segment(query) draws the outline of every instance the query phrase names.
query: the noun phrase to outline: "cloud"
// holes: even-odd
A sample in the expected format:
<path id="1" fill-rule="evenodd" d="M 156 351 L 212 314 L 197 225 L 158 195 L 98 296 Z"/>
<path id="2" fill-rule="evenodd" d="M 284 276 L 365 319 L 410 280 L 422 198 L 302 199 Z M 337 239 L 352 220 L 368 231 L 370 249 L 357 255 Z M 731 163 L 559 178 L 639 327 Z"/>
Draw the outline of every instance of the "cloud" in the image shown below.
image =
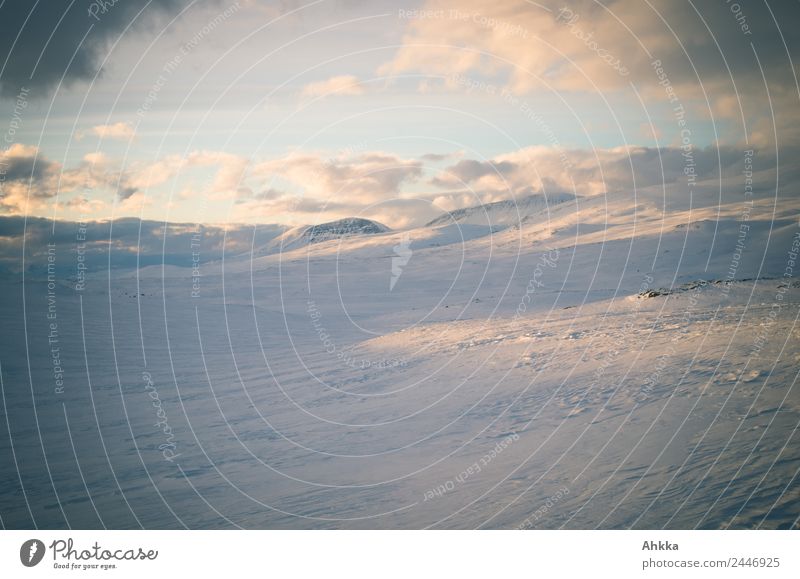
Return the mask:
<path id="1" fill-rule="evenodd" d="M 322 220 L 330 220 L 358 215 L 374 218 L 381 217 L 387 225 L 397 224 L 398 220 L 387 216 L 385 208 L 402 200 L 404 186 L 419 180 L 423 173 L 423 162 L 380 151 L 372 151 L 355 154 L 344 153 L 328 156 L 322 153 L 293 153 L 282 157 L 254 163 L 249 173 L 253 182 L 252 190 L 260 192 L 239 196 L 234 218 L 251 220 L 260 218 L 299 225 Z"/>
<path id="2" fill-rule="evenodd" d="M 440 87 L 460 91 L 491 82 L 518 95 L 540 91 L 565 94 L 584 93 L 603 96 L 607 106 L 620 107 L 620 94 L 638 102 L 630 87 L 633 82 L 659 125 L 675 129 L 672 107 L 652 63 L 659 61 L 680 101 L 690 113 L 691 121 L 725 120 L 729 126 L 720 129 L 729 143 L 745 142 L 743 117 L 750 141 L 764 147 L 776 140 L 771 133 L 773 119 L 778 129 L 778 144 L 800 143 L 800 105 L 792 61 L 800 57 L 800 28 L 794 25 L 800 18 L 800 2 L 787 2 L 748 6 L 723 2 L 682 5 L 678 10 L 673 0 L 595 2 L 580 0 L 565 5 L 559 0 L 532 3 L 521 0 L 462 0 L 456 9 L 448 0 L 428 0 L 420 9 L 426 18 L 408 18 L 402 45 L 378 73 L 392 75 L 419 73 L 431 75 L 427 87 L 438 78 Z M 731 6 L 740 7 L 749 29 L 744 31 Z"/>
<path id="3" fill-rule="evenodd" d="M 440 162 L 454 157 L 458 157 L 463 154 L 460 150 L 459 152 L 442 154 L 440 153 L 427 153 L 420 156 L 422 160 L 433 163 Z"/>
<path id="4" fill-rule="evenodd" d="M 566 5 L 559 0 L 544 0 L 536 4 L 518 0 L 496 0 L 490 4 L 480 0 L 462 0 L 455 10 L 447 0 L 428 0 L 423 8 L 431 17 L 409 19 L 403 46 L 382 68 L 387 73 L 425 70 L 446 76 L 460 72 L 505 73 L 510 85 L 521 91 L 545 88 L 545 82 L 557 90 L 590 90 L 627 87 L 631 78 L 654 81 L 651 61 L 658 58 L 668 68 L 673 84 L 685 85 L 713 79 L 729 78 L 728 66 L 735 75 L 758 79 L 760 75 L 749 41 L 755 41 L 763 62 L 782 61 L 788 65 L 787 53 L 769 11 L 761 7 L 750 9 L 746 15 L 753 35 L 744 35 L 727 3 L 704 4 L 699 17 L 689 5 L 676 11 L 674 0 L 653 0 L 648 6 L 636 0 L 615 0 L 605 3 L 581 0 Z M 797 27 L 786 24 L 800 17 L 800 5 L 795 2 L 772 7 L 792 55 L 797 56 L 800 37 Z M 784 87 L 794 83 L 784 79 Z M 777 79 L 783 72 L 773 71 Z M 615 64 L 620 60 L 625 70 Z"/>
<path id="5" fill-rule="evenodd" d="M 249 159 L 233 154 L 222 152 L 209 152 L 191 155 L 189 161 L 195 165 L 215 166 L 218 170 L 208 188 L 208 193 L 219 199 L 229 199 L 248 194 L 250 190 L 245 186 L 245 180 L 250 163 Z"/>
<path id="6" fill-rule="evenodd" d="M 742 195 L 745 154 L 741 148 L 727 146 L 696 148 L 626 146 L 592 150 L 531 146 L 487 159 L 462 158 L 462 152 L 436 159 L 452 161 L 424 179 L 426 154 L 415 159 L 381 151 L 327 155 L 322 152 L 293 153 L 263 161 L 220 151 L 194 151 L 184 155 L 171 155 L 149 163 L 136 163 L 126 167 L 102 153 L 89 153 L 77 164 L 66 167 L 42 155 L 35 147 L 18 144 L 0 152 L 0 212 L 45 214 L 63 209 L 98 214 L 109 209 L 115 197 L 120 214 L 139 213 L 142 207 L 168 202 L 190 205 L 204 199 L 230 202 L 231 220 L 250 223 L 259 221 L 303 224 L 354 216 L 371 217 L 394 227 L 431 218 L 432 207 L 452 209 L 540 193 L 551 194 L 568 193 L 585 196 L 619 193 L 633 197 L 644 191 L 656 192 L 665 204 L 690 199 L 689 176 L 717 198 Z M 796 164 L 778 165 L 778 157 L 769 149 L 755 149 L 753 158 L 754 190 L 759 193 L 796 195 L 800 174 Z M 173 181 L 182 187 L 176 195 L 159 188 Z M 784 147 L 780 158 L 795 158 L 799 149 Z"/>
<path id="7" fill-rule="evenodd" d="M 52 189 L 45 186 L 39 188 L 38 184 L 45 182 L 53 183 L 53 177 L 57 174 L 58 165 L 45 159 L 37 159 L 38 148 L 19 144 L 14 144 L 7 149 L 0 151 L 0 209 L 12 212 L 20 212 L 30 204 L 34 207 L 43 206 L 43 199 L 53 196 Z"/>
<path id="8" fill-rule="evenodd" d="M 470 159 L 466 159 L 460 161 L 446 169 L 446 173 L 440 177 L 436 177 L 431 181 L 436 185 L 446 187 L 450 187 L 462 183 L 466 183 L 473 182 L 482 177 L 487 176 L 497 176 L 501 178 L 506 174 L 509 174 L 517 168 L 511 161 L 500 161 L 496 163 L 478 161 Z"/>
<path id="9" fill-rule="evenodd" d="M 45 174 L 49 174 L 55 166 L 53 163 L 43 159 L 37 164 L 37 157 L 38 149 L 33 146 L 28 146 L 20 144 L 14 144 L 0 153 L 0 167 L 3 171 L 2 175 L 4 184 L 8 184 L 23 182 L 29 179 L 38 180 L 42 178 Z"/>
<path id="10" fill-rule="evenodd" d="M 635 191 L 672 184 L 687 182 L 687 170 L 691 171 L 696 182 L 719 182 L 729 179 L 731 184 L 725 186 L 725 195 L 741 194 L 744 163 L 743 150 L 732 147 L 710 147 L 693 149 L 689 158 L 681 148 L 619 147 L 593 150 L 576 149 L 563 151 L 548 147 L 535 146 L 522 149 L 485 161 L 463 160 L 443 169 L 430 180 L 431 185 L 451 191 L 440 199 L 440 204 L 451 209 L 463 198 L 469 199 L 468 204 L 474 204 L 476 195 L 483 203 L 544 192 L 548 194 L 564 192 L 587 196 L 609 193 L 628 193 L 633 197 Z M 768 151 L 756 151 L 754 155 L 754 170 L 760 174 L 757 186 L 763 191 L 775 186 L 776 157 Z M 790 189 L 797 185 L 797 177 L 791 169 L 782 168 L 784 187 Z"/>
<path id="11" fill-rule="evenodd" d="M 398 195 L 403 184 L 419 178 L 422 174 L 422 162 L 415 159 L 405 159 L 392 154 L 380 152 L 367 152 L 354 155 L 338 155 L 330 158 L 320 154 L 298 153 L 259 163 L 253 167 L 253 174 L 267 179 L 281 178 L 301 188 L 305 196 L 324 199 L 349 200 L 364 204 L 388 199 Z"/>
<path id="12" fill-rule="evenodd" d="M 352 75 L 343 75 L 333 77 L 323 81 L 313 82 L 304 86 L 301 92 L 302 96 L 311 98 L 316 97 L 332 95 L 359 95 L 364 93 L 364 88 L 357 77 Z"/>
<path id="13" fill-rule="evenodd" d="M 193 169 L 216 168 L 213 178 L 204 186 L 194 190 L 195 196 L 205 196 L 216 199 L 230 199 L 251 193 L 245 184 L 246 173 L 250 161 L 244 157 L 225 152 L 200 150 L 191 152 L 186 155 L 170 155 L 149 163 L 135 163 L 124 170 L 124 181 L 131 192 L 146 191 L 164 184 L 179 177 L 187 177 Z"/>
<path id="14" fill-rule="evenodd" d="M 133 138 L 135 133 L 134 127 L 129 122 L 119 122 L 109 125 L 97 125 L 86 131 L 79 132 L 77 136 L 79 140 L 87 135 L 91 135 L 96 136 L 102 139 L 114 139 L 129 140 Z"/>
<path id="15" fill-rule="evenodd" d="M 99 191 L 116 191 L 122 200 L 136 193 L 135 189 L 127 181 L 127 175 L 121 172 L 114 163 L 101 153 L 90 153 L 74 166 L 67 168 L 43 155 L 37 147 L 20 144 L 13 144 L 8 149 L 0 150 L 0 210 L 9 213 L 23 213 L 50 209 L 55 198 L 79 193 L 84 200 L 89 195 L 94 195 Z M 60 199 L 62 203 L 70 199 Z"/>
<path id="16" fill-rule="evenodd" d="M 96 74 L 105 49 L 119 34 L 144 29 L 160 17 L 176 14 L 192 0 L 125 0 L 114 3 L 95 0 L 77 0 L 72 3 L 30 2 L 26 0 L 6 0 L 0 7 L 0 53 L 5 63 L 0 79 L 0 96 L 13 97 L 24 87 L 30 89 L 30 98 L 46 98 L 61 81 L 67 86 L 76 81 L 91 80 Z M 125 30 L 131 23 L 133 28 Z"/>
<path id="17" fill-rule="evenodd" d="M 382 152 L 344 153 L 333 156 L 305 153 L 258 161 L 223 151 L 197 150 L 184 155 L 169 155 L 151 162 L 136 162 L 126 166 L 98 152 L 87 154 L 78 164 L 67 167 L 50 160 L 35 147 L 18 144 L 0 152 L 0 208 L 7 213 L 20 213 L 34 209 L 39 212 L 51 209 L 56 197 L 61 204 L 69 203 L 72 195 L 78 195 L 84 204 L 88 198 L 111 200 L 111 194 L 132 208 L 158 193 L 158 188 L 169 183 L 190 183 L 193 176 L 202 175 L 197 186 L 179 193 L 178 198 L 225 200 L 269 206 L 287 206 L 305 198 L 296 208 L 298 212 L 316 202 L 348 210 L 348 214 L 366 204 L 381 202 L 398 196 L 403 184 L 418 179 L 422 173 L 423 162 Z M 272 186 L 271 182 L 276 179 L 292 188 Z"/>

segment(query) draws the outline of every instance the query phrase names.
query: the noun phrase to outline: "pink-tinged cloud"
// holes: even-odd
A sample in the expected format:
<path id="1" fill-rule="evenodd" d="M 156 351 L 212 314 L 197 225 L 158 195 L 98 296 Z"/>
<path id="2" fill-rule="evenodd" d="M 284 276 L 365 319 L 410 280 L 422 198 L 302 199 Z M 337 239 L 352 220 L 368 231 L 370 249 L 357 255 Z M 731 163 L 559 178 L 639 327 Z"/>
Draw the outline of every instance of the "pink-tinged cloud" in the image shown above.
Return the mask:
<path id="1" fill-rule="evenodd" d="M 352 75 L 342 75 L 330 78 L 326 80 L 310 83 L 304 86 L 301 92 L 302 96 L 312 98 L 326 96 L 359 95 L 365 92 L 364 88 L 357 77 Z"/>

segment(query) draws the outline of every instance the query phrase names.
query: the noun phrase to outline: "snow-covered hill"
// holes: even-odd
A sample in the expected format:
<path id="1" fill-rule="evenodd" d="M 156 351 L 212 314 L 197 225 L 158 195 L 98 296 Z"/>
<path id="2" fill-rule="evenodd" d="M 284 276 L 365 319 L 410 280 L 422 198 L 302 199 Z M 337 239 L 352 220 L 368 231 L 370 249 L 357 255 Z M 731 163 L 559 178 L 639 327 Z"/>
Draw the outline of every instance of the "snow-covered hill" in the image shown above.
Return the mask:
<path id="1" fill-rule="evenodd" d="M 367 220 L 296 229 L 282 240 L 283 251 L 189 268 L 145 268 L 133 274 L 92 274 L 81 294 L 59 287 L 56 302 L 64 393 L 54 397 L 45 284 L 6 285 L 2 307 L 5 404 L 17 413 L 11 427 L 28 493 L 53 495 L 44 462 L 29 460 L 48 448 L 48 468 L 57 473 L 58 494 L 74 526 L 98 526 L 94 510 L 86 508 L 86 487 L 108 526 L 142 526 L 334 528 L 665 528 L 788 528 L 797 524 L 800 400 L 796 383 L 800 346 L 798 268 L 800 201 L 761 194 L 750 201 L 734 191 L 698 191 L 690 197 L 656 190 L 622 194 L 475 207 L 415 229 L 394 232 Z M 30 519 L 14 492 L 0 496 L 4 525 L 15 526 Z M 154 390 L 169 429 L 155 428 Z M 17 315 L 22 291 L 27 292 L 27 318 Z M 63 436 L 66 411 L 73 439 Z M 41 433 L 31 411 L 32 391 Z M 75 448 L 81 457 L 82 472 L 76 471 Z M 117 489 L 111 471 L 124 474 Z"/>
<path id="2" fill-rule="evenodd" d="M 374 235 L 389 232 L 389 228 L 375 221 L 367 219 L 351 217 L 335 221 L 314 225 L 301 226 L 290 229 L 270 242 L 267 246 L 268 252 L 283 251 L 289 251 L 312 244 L 358 236 Z"/>
<path id="3" fill-rule="evenodd" d="M 564 193 L 548 195 L 541 193 L 514 200 L 506 200 L 454 210 L 443 214 L 428 223 L 429 227 L 445 226 L 453 224 L 466 224 L 490 226 L 496 229 L 512 226 L 519 226 L 532 216 L 547 212 L 555 206 L 564 203 L 574 202 L 576 196 Z"/>

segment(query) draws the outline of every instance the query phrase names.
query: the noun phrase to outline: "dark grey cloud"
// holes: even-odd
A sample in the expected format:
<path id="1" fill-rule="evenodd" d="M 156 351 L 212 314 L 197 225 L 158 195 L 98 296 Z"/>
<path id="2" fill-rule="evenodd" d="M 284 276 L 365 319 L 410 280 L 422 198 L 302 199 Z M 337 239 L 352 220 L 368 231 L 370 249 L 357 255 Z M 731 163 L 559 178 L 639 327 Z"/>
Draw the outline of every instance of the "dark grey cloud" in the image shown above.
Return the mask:
<path id="1" fill-rule="evenodd" d="M 593 19 L 607 18 L 612 14 L 630 26 L 640 42 L 649 48 L 653 57 L 671 61 L 676 65 L 670 68 L 670 74 L 683 75 L 690 79 L 697 73 L 703 79 L 709 76 L 728 76 L 728 68 L 736 76 L 743 74 L 760 77 L 754 54 L 754 47 L 765 68 L 774 68 L 777 63 L 785 73 L 788 55 L 795 59 L 800 53 L 800 31 L 795 24 L 800 18 L 800 4 L 797 0 L 783 1 L 747 1 L 691 2 L 687 0 L 658 0 L 648 4 L 627 0 L 614 0 L 603 5 L 592 0 L 582 0 L 577 10 L 582 16 L 580 23 L 588 28 Z M 656 31 L 671 42 L 656 44 L 646 34 Z M 645 69 L 645 74 L 651 76 L 651 71 Z"/>
<path id="2" fill-rule="evenodd" d="M 92 0 L 7 0 L 0 5 L 0 97 L 13 98 L 24 87 L 30 89 L 30 98 L 40 98 L 50 93 L 62 80 L 67 85 L 77 81 L 90 79 L 95 76 L 104 51 L 128 26 L 133 24 L 127 33 L 151 26 L 160 18 L 178 13 L 183 7 L 211 0 Z"/>
<path id="3" fill-rule="evenodd" d="M 0 149 L 0 211 L 14 206 L 20 200 L 8 201 L 14 192 L 26 191 L 26 195 L 36 198 L 43 199 L 51 197 L 55 195 L 57 181 L 60 165 L 43 157 L 38 157 L 36 148 L 17 145 L 6 149 Z"/>
<path id="4" fill-rule="evenodd" d="M 57 165 L 45 159 L 37 159 L 35 154 L 23 156 L 4 156 L 0 157 L 0 170 L 2 170 L 2 180 L 5 182 L 26 182 L 30 180 L 38 181 L 43 179 L 57 169 Z M 0 195 L 2 195 L 2 190 L 0 190 Z"/>
<path id="5" fill-rule="evenodd" d="M 128 186 L 120 186 L 117 191 L 117 195 L 120 200 L 124 200 L 130 198 L 139 191 L 136 187 Z"/>

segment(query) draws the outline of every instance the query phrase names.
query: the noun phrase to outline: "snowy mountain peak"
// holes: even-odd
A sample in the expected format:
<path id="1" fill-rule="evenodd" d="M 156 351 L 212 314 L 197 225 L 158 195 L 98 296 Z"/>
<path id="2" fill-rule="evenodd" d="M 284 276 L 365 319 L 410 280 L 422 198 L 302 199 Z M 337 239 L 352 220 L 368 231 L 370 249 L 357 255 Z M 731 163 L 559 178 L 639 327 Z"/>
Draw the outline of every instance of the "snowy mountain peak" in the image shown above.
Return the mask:
<path id="1" fill-rule="evenodd" d="M 498 226 L 504 227 L 517 225 L 524 221 L 531 216 L 546 211 L 553 206 L 575 200 L 575 195 L 564 193 L 547 195 L 540 193 L 517 199 L 506 200 L 459 209 L 443 214 L 428 223 L 427 227 L 435 227 L 453 224 L 453 223 Z"/>
<path id="2" fill-rule="evenodd" d="M 390 229 L 382 224 L 368 219 L 351 217 L 308 227 L 306 227 L 302 235 L 308 243 L 316 243 L 333 239 L 357 235 L 371 235 L 390 231 Z"/>
<path id="3" fill-rule="evenodd" d="M 266 253 L 271 253 L 275 251 L 286 251 L 309 245 L 331 240 L 359 236 L 375 235 L 392 231 L 387 226 L 372 220 L 361 218 L 352 217 L 339 220 L 308 226 L 301 226 L 290 229 L 275 239 L 268 245 Z"/>

